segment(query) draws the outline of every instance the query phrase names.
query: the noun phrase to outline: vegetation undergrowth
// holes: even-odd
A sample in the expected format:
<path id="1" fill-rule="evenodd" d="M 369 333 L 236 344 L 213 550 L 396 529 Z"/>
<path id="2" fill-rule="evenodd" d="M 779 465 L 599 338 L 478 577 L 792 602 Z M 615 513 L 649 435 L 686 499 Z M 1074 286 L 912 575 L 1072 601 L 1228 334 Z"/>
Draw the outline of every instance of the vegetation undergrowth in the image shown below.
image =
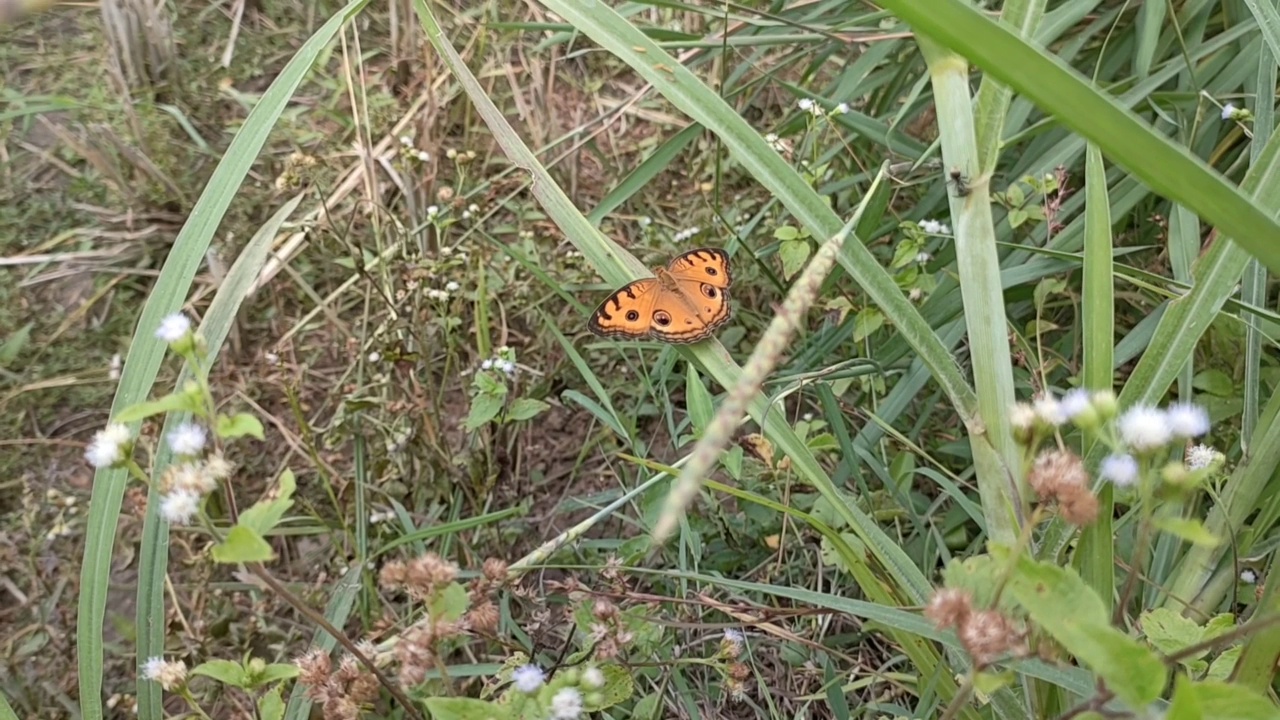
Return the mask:
<path id="1" fill-rule="evenodd" d="M 0 574 L 0 717 L 495 718 L 1280 718 L 1275 682 L 1280 633 L 1272 571 L 1279 516 L 1280 405 L 1269 272 L 1280 269 L 1280 149 L 1273 132 L 1280 17 L 1268 3 L 939 2 L 681 3 L 365 1 L 303 5 L 157 6 L 110 0 L 98 8 L 19 5 L 4 13 L 3 201 L 0 414 L 5 423 Z M 698 248 L 693 257 L 724 273 L 710 286 L 661 271 L 655 294 L 685 287 L 733 313 L 669 342 L 592 336 L 586 320 L 609 293 Z M 632 323 L 680 323 L 681 315 L 633 297 L 617 313 Z"/>

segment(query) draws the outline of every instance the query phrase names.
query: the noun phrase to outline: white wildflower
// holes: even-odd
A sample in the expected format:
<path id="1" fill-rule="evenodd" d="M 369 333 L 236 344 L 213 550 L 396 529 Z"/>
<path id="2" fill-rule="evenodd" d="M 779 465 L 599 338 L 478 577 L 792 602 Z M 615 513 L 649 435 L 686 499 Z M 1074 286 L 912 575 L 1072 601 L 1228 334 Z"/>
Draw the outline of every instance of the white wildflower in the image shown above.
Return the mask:
<path id="1" fill-rule="evenodd" d="M 460 289 L 460 284 L 455 281 L 450 281 L 445 285 L 445 290 L 450 293 L 455 292 Z"/>
<path id="2" fill-rule="evenodd" d="M 1099 465 L 1099 475 L 1119 487 L 1128 487 L 1137 482 L 1139 471 L 1138 463 L 1132 456 L 1125 454 L 1115 454 L 1105 458 Z"/>
<path id="3" fill-rule="evenodd" d="M 581 694 L 576 688 L 561 688 L 553 697 L 550 704 L 551 716 L 554 720 L 576 720 L 581 716 L 583 709 L 583 700 Z"/>
<path id="4" fill-rule="evenodd" d="M 1237 109 L 1232 103 L 1228 103 L 1221 108 L 1221 120 L 1232 120 L 1237 110 Z"/>
<path id="5" fill-rule="evenodd" d="M 161 657 L 152 657 L 147 660 L 142 669 L 142 677 L 147 680 L 158 682 L 164 690 L 171 691 L 181 686 L 185 681 L 187 673 L 185 664 L 180 661 L 167 662 Z"/>
<path id="6" fill-rule="evenodd" d="M 199 508 L 200 497 L 190 490 L 178 490 L 165 496 L 161 503 L 160 514 L 169 524 L 186 525 L 195 516 Z"/>
<path id="7" fill-rule="evenodd" d="M 189 318 L 180 312 L 167 315 L 161 322 L 155 333 L 156 337 L 168 343 L 172 343 L 184 338 L 191 331 L 191 322 Z"/>
<path id="8" fill-rule="evenodd" d="M 1117 421 L 1118 430 L 1122 439 L 1133 450 L 1140 453 L 1157 449 L 1168 444 L 1172 437 L 1172 432 L 1164 412 L 1151 406 L 1139 405 L 1130 408 L 1120 415 Z"/>
<path id="9" fill-rule="evenodd" d="M 1071 420 L 1086 411 L 1092 408 L 1089 391 L 1081 388 L 1075 388 L 1067 392 L 1060 401 L 1061 410 L 1066 419 Z"/>
<path id="10" fill-rule="evenodd" d="M 1203 435 L 1208 432 L 1210 425 L 1208 413 L 1203 407 L 1187 403 L 1179 403 L 1171 406 L 1165 411 L 1168 426 L 1175 437 L 1186 439 Z"/>
<path id="11" fill-rule="evenodd" d="M 1185 459 L 1185 465 L 1190 470 L 1198 470 L 1207 467 L 1218 461 L 1221 455 L 1217 450 L 1203 444 L 1199 444 L 1192 447 L 1187 453 Z"/>
<path id="12" fill-rule="evenodd" d="M 191 456 L 201 453 L 205 446 L 207 439 L 207 432 L 203 426 L 190 422 L 184 422 L 168 433 L 166 437 L 173 452 L 178 455 Z"/>
<path id="13" fill-rule="evenodd" d="M 88 462 L 96 468 L 110 467 L 124 460 L 124 449 L 132 441 L 132 435 L 128 426 L 120 423 L 112 423 L 96 433 L 86 449 L 85 456 Z"/>
<path id="14" fill-rule="evenodd" d="M 606 679 L 604 674 L 598 667 L 589 667 L 583 671 L 581 679 L 581 684 L 588 689 L 598 689 L 604 686 Z"/>
<path id="15" fill-rule="evenodd" d="M 518 691 L 528 694 L 531 694 L 537 691 L 544 683 L 545 679 L 543 671 L 535 665 L 529 664 L 521 667 L 515 670 L 512 676 L 514 685 Z"/>

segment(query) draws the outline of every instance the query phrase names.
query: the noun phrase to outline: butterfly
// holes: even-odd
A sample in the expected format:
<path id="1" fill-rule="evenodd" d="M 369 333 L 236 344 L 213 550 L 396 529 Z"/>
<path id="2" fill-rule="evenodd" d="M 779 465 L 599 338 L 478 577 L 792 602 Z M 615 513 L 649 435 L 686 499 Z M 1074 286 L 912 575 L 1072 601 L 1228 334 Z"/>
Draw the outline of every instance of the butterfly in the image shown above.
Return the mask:
<path id="1" fill-rule="evenodd" d="M 730 319 L 731 309 L 728 289 L 732 280 L 727 253 L 717 248 L 701 248 L 684 253 L 671 260 L 666 267 L 654 268 L 655 277 L 637 280 L 616 291 L 597 308 L 589 320 L 588 327 L 595 335 L 628 339 L 650 338 L 676 344 L 693 343 L 709 337 Z"/>

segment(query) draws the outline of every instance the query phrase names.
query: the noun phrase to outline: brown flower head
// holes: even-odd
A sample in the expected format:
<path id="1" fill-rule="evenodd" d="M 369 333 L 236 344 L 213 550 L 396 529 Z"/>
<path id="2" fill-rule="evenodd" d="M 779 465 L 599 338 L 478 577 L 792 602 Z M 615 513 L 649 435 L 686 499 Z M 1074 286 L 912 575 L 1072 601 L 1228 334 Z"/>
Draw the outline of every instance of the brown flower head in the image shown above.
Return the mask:
<path id="1" fill-rule="evenodd" d="M 973 611 L 972 602 L 972 597 L 967 591 L 951 588 L 944 588 L 935 592 L 924 610 L 924 614 L 937 628 L 942 629 L 959 626 L 967 620 Z"/>
<path id="2" fill-rule="evenodd" d="M 973 613 L 959 626 L 958 635 L 963 646 L 979 667 L 988 665 L 1006 653 L 1020 649 L 1022 645 L 1022 636 L 1007 617 L 995 610 L 981 610 Z"/>

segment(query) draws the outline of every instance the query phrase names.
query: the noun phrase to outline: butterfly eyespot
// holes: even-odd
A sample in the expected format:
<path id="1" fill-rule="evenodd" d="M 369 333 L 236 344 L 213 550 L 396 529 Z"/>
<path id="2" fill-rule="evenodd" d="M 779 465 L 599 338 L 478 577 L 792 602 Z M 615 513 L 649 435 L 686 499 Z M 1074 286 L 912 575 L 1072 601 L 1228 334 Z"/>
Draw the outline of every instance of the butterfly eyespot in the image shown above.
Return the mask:
<path id="1" fill-rule="evenodd" d="M 709 275 L 714 276 L 718 275 L 718 269 L 709 266 L 705 268 L 705 272 Z"/>
<path id="2" fill-rule="evenodd" d="M 626 313 L 626 320 L 630 322 L 634 322 L 639 319 L 639 314 L 636 310 L 631 310 Z"/>
<path id="3" fill-rule="evenodd" d="M 717 289 L 711 285 L 701 284 L 701 289 L 704 295 L 708 298 L 713 299 L 717 297 L 718 293 Z"/>
<path id="4" fill-rule="evenodd" d="M 671 324 L 671 316 L 667 313 L 663 311 L 654 312 L 653 320 L 655 324 L 665 327 Z"/>

